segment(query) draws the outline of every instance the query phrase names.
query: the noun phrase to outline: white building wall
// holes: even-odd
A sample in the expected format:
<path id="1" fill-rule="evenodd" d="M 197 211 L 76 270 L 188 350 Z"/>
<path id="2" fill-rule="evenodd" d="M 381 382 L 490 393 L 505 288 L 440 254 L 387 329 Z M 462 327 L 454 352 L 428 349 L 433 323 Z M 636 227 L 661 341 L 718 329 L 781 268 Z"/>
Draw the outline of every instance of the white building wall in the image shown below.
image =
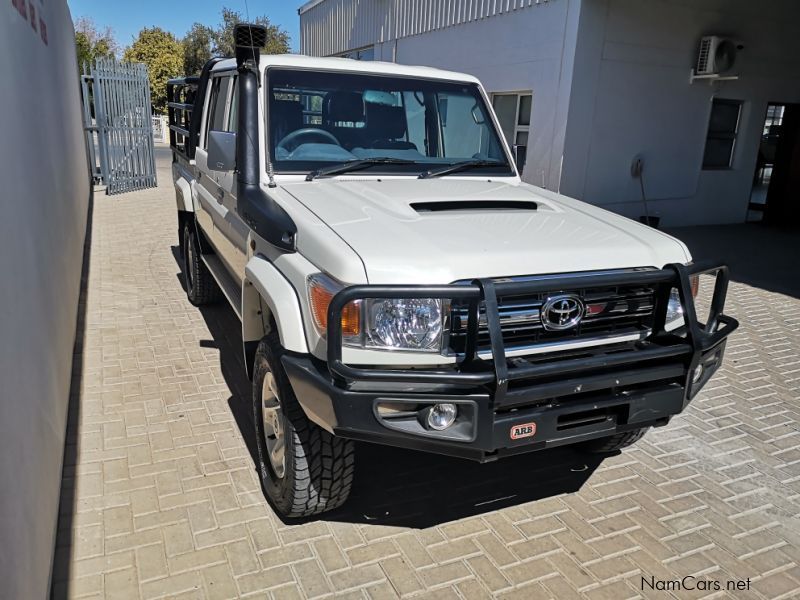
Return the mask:
<path id="1" fill-rule="evenodd" d="M 644 183 L 651 213 L 660 216 L 664 225 L 744 222 L 767 102 L 800 102 L 800 1 L 772 0 L 768 3 L 745 0 L 552 0 L 542 3 L 501 0 L 314 0 L 301 13 L 302 51 L 323 56 L 375 44 L 375 59 L 433 66 L 467 72 L 479 77 L 489 92 L 532 91 L 534 102 L 524 180 L 633 217 L 643 215 L 640 183 L 630 175 L 631 160 L 638 155 L 644 160 Z M 744 101 L 732 169 L 721 171 L 701 170 L 711 104 L 714 96 Z M 694 64 L 700 38 L 711 33 L 731 37 L 744 45 L 735 68 L 740 80 L 710 85 L 702 80 L 689 85 L 689 71 Z"/>
<path id="2" fill-rule="evenodd" d="M 406 12 L 406 24 L 383 38 L 375 37 L 375 59 L 413 65 L 425 65 L 469 73 L 478 77 L 488 92 L 528 91 L 533 93 L 531 122 L 524 180 L 556 190 L 558 185 L 571 82 L 572 61 L 578 22 L 580 0 L 523 1 L 517 0 L 432 0 L 429 5 L 437 19 L 429 21 L 413 16 L 428 13 Z M 369 28 L 352 15 L 342 21 L 329 16 L 349 5 L 368 6 L 401 7 L 414 4 L 416 0 L 397 0 L 397 4 L 386 0 L 328 0 L 301 14 L 302 48 L 314 54 L 330 54 L 371 44 L 370 35 L 354 32 Z M 490 7 L 493 12 L 488 16 L 472 18 L 485 13 Z M 327 15 L 312 12 L 327 10 Z M 349 31 L 353 37 L 342 38 Z M 426 31 L 423 23 L 432 24 Z"/>
<path id="3" fill-rule="evenodd" d="M 769 3 L 735 0 L 584 0 L 576 56 L 576 64 L 571 97 L 561 192 L 636 218 L 642 214 L 640 183 L 630 176 L 631 161 L 638 153 L 644 160 L 644 181 L 651 212 L 661 215 L 663 225 L 744 222 L 763 123 L 768 101 L 800 102 L 800 4 L 787 0 L 777 0 Z M 711 103 L 714 96 L 744 101 L 732 169 L 721 171 L 705 171 L 701 169 Z M 712 85 L 701 80 L 689 85 L 689 72 L 695 61 L 700 37 L 717 33 L 742 42 L 735 70 L 741 79 Z"/>
<path id="4" fill-rule="evenodd" d="M 0 415 L 0 597 L 12 599 L 43 599 L 49 597 L 49 578 L 54 549 L 72 361 L 89 195 L 89 177 L 82 129 L 73 25 L 65 0 L 25 3 L 21 1 L 0 4 L 0 124 L 0 178 L 3 187 L 0 193 Z M 17 5 L 26 5 L 25 18 L 18 12 Z"/>

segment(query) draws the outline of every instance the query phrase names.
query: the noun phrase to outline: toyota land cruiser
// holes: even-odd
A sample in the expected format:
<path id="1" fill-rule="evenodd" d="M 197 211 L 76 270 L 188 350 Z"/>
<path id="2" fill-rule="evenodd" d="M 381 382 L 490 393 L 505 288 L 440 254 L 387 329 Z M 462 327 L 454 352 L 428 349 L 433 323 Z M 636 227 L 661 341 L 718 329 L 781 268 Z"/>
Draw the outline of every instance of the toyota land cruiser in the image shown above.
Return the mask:
<path id="1" fill-rule="evenodd" d="M 729 278 L 724 265 L 694 262 L 683 243 L 661 232 L 587 204 L 523 183 L 484 90 L 472 76 L 427 68 L 333 58 L 260 55 L 266 33 L 260 27 L 237 26 L 235 59 L 211 59 L 199 76 L 170 80 L 168 87 L 173 170 L 186 292 L 192 304 L 203 305 L 224 296 L 241 319 L 242 349 L 250 378 L 259 474 L 269 501 L 285 517 L 307 516 L 338 507 L 347 499 L 354 473 L 353 439 L 485 461 L 570 443 L 602 453 L 620 449 L 683 410 L 721 365 L 727 337 L 739 323 L 722 312 Z M 716 275 L 708 316 L 697 317 L 695 299 L 699 274 Z"/>

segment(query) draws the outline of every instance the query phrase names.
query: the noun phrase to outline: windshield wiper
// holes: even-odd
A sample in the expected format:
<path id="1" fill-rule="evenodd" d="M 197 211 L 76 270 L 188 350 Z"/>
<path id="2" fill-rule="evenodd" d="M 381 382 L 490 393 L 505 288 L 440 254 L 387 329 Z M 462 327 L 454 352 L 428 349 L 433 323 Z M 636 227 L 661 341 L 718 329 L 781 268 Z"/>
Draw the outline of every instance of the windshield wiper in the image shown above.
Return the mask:
<path id="1" fill-rule="evenodd" d="M 375 165 L 390 164 L 412 164 L 416 161 L 389 157 L 373 157 L 361 159 L 351 160 L 321 168 L 310 172 L 306 176 L 306 181 L 311 181 L 316 178 L 320 177 L 329 176 L 362 169 Z"/>
<path id="2" fill-rule="evenodd" d="M 419 175 L 420 179 L 436 177 L 460 171 L 483 167 L 500 166 L 507 166 L 507 163 L 503 161 L 480 159 L 472 159 L 466 161 L 458 162 L 428 170 Z"/>

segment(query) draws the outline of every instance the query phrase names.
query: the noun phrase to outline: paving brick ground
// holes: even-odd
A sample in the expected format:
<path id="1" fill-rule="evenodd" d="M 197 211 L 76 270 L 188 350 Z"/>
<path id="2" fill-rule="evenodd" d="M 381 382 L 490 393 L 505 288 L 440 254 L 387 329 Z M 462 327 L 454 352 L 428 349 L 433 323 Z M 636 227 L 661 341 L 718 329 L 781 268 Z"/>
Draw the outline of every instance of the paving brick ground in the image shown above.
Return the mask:
<path id="1" fill-rule="evenodd" d="M 237 319 L 227 306 L 196 310 L 184 297 L 175 256 L 176 224 L 166 151 L 160 149 L 160 188 L 116 197 L 96 196 L 80 376 L 72 399 L 54 580 L 54 597 L 158 598 L 319 597 L 336 594 L 354 598 L 432 597 L 441 598 L 683 598 L 716 597 L 790 598 L 800 596 L 800 296 L 796 281 L 773 268 L 777 259 L 798 270 L 785 256 L 800 237 L 770 232 L 757 226 L 685 231 L 686 237 L 735 257 L 745 275 L 731 287 L 729 311 L 743 321 L 729 345 L 726 365 L 686 413 L 621 454 L 599 463 L 566 449 L 484 465 L 376 447 L 359 446 L 356 488 L 345 510 L 294 526 L 278 519 L 261 495 L 253 465 L 253 438 L 248 414 L 249 386 L 240 361 Z M 672 580 L 687 576 L 718 581 L 750 578 L 750 591 L 651 591 L 641 579 Z"/>

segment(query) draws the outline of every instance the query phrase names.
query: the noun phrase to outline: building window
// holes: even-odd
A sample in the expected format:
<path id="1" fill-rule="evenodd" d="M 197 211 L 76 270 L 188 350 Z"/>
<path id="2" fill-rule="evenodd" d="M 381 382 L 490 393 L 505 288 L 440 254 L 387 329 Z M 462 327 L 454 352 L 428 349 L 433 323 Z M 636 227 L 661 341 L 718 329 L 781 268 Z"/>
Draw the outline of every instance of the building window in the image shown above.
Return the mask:
<path id="1" fill-rule="evenodd" d="M 345 52 L 338 55 L 340 57 L 344 58 L 348 58 L 357 60 L 361 60 L 374 61 L 374 46 L 370 46 L 362 48 Z"/>
<path id="2" fill-rule="evenodd" d="M 532 107 L 532 93 L 493 93 L 492 98 L 492 103 L 504 135 L 507 141 L 512 148 L 517 145 L 518 169 L 521 174 L 525 166 Z"/>
<path id="3" fill-rule="evenodd" d="M 740 121 L 742 103 L 740 101 L 724 99 L 713 99 L 703 160 L 703 169 L 729 169 L 732 165 L 734 149 Z"/>

